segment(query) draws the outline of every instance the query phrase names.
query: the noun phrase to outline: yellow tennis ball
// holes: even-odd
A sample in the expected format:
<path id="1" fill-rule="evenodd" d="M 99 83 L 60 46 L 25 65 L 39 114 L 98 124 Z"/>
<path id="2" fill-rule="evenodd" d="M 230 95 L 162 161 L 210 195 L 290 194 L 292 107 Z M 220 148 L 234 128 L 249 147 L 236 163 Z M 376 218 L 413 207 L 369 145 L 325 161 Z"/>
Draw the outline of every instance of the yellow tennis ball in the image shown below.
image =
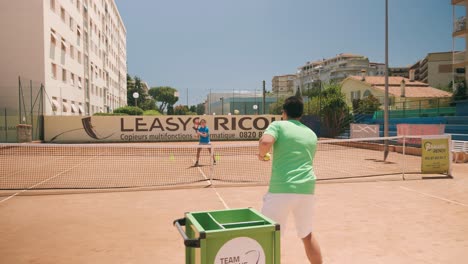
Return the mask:
<path id="1" fill-rule="evenodd" d="M 266 153 L 263 159 L 265 160 L 263 161 L 269 161 L 271 157 L 270 153 Z"/>

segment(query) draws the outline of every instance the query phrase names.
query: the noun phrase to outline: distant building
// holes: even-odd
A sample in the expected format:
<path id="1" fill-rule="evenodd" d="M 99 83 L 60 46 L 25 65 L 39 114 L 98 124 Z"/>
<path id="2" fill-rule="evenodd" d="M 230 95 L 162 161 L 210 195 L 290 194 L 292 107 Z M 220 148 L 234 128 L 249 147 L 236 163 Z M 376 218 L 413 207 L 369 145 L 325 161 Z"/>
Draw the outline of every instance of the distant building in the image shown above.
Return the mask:
<path id="1" fill-rule="evenodd" d="M 237 109 L 241 115 L 263 114 L 263 99 L 261 91 L 254 92 L 250 91 L 233 91 L 235 92 L 212 93 L 208 94 L 207 98 L 205 102 L 205 114 L 214 114 L 219 115 L 223 114 L 225 115 L 230 113 L 234 114 Z M 270 105 L 277 102 L 278 98 L 276 95 L 271 96 L 265 96 L 265 113 L 268 114 L 269 112 Z"/>
<path id="2" fill-rule="evenodd" d="M 292 74 L 287 74 L 289 75 L 274 76 L 272 80 L 272 90 L 273 94 L 280 96 L 283 96 L 294 95 L 294 80 L 296 79 L 296 75 Z"/>
<path id="3" fill-rule="evenodd" d="M 362 74 L 360 73 L 364 71 L 368 76 L 383 76 L 385 73 L 385 64 L 370 62 L 368 58 L 362 55 L 343 53 L 331 58 L 320 60 L 321 61 L 308 62 L 304 65 L 298 68 L 294 84 L 295 88 L 294 90 L 300 89 L 302 93 L 308 91 L 315 89 L 320 89 L 322 83 L 334 82 L 338 82 L 343 80 L 349 76 Z"/>
<path id="4" fill-rule="evenodd" d="M 466 50 L 468 46 L 468 28 L 466 27 L 467 23 L 468 5 L 468 0 L 452 0 L 451 2 L 454 7 L 455 11 L 463 11 L 461 12 L 453 12 L 453 16 L 452 21 L 454 25 L 452 35 L 453 41 L 459 38 L 464 39 L 465 47 L 462 51 L 453 51 L 453 63 L 454 61 L 453 70 L 454 74 L 453 78 L 455 81 L 460 80 L 467 80 L 468 74 L 466 70 L 466 65 L 468 65 L 468 59 L 467 55 Z"/>
<path id="5" fill-rule="evenodd" d="M 451 97 L 451 93 L 434 88 L 425 83 L 410 80 L 410 79 L 402 77 L 389 77 L 388 86 L 389 84 L 389 105 L 403 105 L 408 104 L 413 101 L 424 101 L 421 107 L 426 108 L 430 107 L 431 99 L 443 98 L 447 98 Z M 367 97 L 371 94 L 378 99 L 383 106 L 384 101 L 385 87 L 385 77 L 377 76 L 367 76 L 351 76 L 345 79 L 342 83 L 342 91 L 345 95 L 347 104 L 351 106 L 354 100 L 358 100 Z"/>
<path id="6" fill-rule="evenodd" d="M 409 73 L 410 67 L 389 67 L 389 76 L 400 77 L 409 78 Z"/>
<path id="7" fill-rule="evenodd" d="M 411 70 L 414 70 L 415 74 L 415 80 L 418 81 L 429 84 L 429 86 L 440 88 L 446 88 L 452 80 L 452 78 L 459 80 L 463 79 L 465 74 L 464 66 L 459 68 L 455 68 L 455 72 L 453 72 L 453 60 L 458 61 L 462 60 L 465 55 L 461 53 L 445 52 L 438 52 L 436 53 L 430 53 L 423 59 L 417 62 L 410 67 Z"/>
<path id="8" fill-rule="evenodd" d="M 141 84 L 143 90 L 144 90 L 147 94 L 150 88 L 149 85 L 145 82 L 142 81 Z"/>

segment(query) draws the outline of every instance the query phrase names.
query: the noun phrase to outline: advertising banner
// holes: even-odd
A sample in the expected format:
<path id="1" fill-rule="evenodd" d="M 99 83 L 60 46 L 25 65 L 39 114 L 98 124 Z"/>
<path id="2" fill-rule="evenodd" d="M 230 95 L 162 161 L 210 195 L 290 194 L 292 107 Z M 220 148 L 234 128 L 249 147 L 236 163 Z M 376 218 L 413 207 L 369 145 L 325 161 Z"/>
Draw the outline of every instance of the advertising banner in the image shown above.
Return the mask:
<path id="1" fill-rule="evenodd" d="M 351 128 L 350 133 L 351 138 L 368 138 L 379 137 L 379 125 L 377 124 L 373 125 L 365 124 L 351 124 Z"/>
<path id="2" fill-rule="evenodd" d="M 445 124 L 397 124 L 397 136 L 409 136 L 414 135 L 412 136 L 429 135 L 443 135 L 445 131 Z M 420 144 L 422 139 L 418 138 L 406 138 L 406 143 L 413 144 Z M 401 144 L 403 139 L 399 139 L 399 143 Z"/>
<path id="3" fill-rule="evenodd" d="M 450 159 L 449 146 L 449 138 L 422 138 L 422 160 L 421 171 L 424 173 L 444 173 L 449 172 Z"/>
<path id="4" fill-rule="evenodd" d="M 205 119 L 210 132 L 211 141 L 232 140 L 252 140 L 259 139 L 269 124 L 276 120 L 281 120 L 281 115 L 253 115 L 193 116 L 181 115 L 179 116 L 93 116 L 89 117 L 73 116 L 46 116 L 45 119 L 44 137 L 46 142 L 57 143 L 102 142 L 160 142 L 183 141 L 198 141 L 198 137 L 196 133 L 196 125 L 201 119 Z"/>

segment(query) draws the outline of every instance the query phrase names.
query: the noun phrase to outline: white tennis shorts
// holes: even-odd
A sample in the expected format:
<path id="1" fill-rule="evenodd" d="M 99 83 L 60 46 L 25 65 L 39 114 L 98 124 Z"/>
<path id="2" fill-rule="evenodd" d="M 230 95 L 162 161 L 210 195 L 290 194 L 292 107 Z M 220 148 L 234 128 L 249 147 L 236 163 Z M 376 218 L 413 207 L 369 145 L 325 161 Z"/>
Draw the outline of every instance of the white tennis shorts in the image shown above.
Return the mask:
<path id="1" fill-rule="evenodd" d="M 291 212 L 294 218 L 298 238 L 303 238 L 310 234 L 313 230 L 313 217 L 314 195 L 302 194 L 276 193 L 268 193 L 264 196 L 263 201 L 262 214 L 270 218 L 280 224 L 281 232 L 283 235 L 289 214 Z"/>

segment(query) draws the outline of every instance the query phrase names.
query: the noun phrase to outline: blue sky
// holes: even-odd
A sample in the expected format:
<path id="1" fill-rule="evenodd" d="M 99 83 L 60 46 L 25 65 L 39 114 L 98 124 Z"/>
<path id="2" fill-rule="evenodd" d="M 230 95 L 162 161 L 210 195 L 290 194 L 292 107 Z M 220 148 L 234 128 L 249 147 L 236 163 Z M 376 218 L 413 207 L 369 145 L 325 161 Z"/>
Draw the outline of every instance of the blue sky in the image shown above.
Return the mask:
<path id="1" fill-rule="evenodd" d="M 383 63 L 385 58 L 384 34 L 385 0 L 164 0 L 115 0 L 127 30 L 127 57 L 129 74 L 139 76 L 151 86 L 172 86 L 180 91 L 179 103 L 186 104 L 187 98 L 190 105 L 202 102 L 210 90 L 214 92 L 261 89 L 263 79 L 267 84 L 267 90 L 271 90 L 272 76 L 295 73 L 298 67 L 310 61 L 331 57 L 341 53 L 355 53 L 368 56 L 371 61 Z M 389 66 L 406 66 L 414 63 L 431 52 L 450 51 L 452 47 L 452 7 L 449 0 L 389 0 Z M 464 44 L 456 42 L 457 47 Z"/>

